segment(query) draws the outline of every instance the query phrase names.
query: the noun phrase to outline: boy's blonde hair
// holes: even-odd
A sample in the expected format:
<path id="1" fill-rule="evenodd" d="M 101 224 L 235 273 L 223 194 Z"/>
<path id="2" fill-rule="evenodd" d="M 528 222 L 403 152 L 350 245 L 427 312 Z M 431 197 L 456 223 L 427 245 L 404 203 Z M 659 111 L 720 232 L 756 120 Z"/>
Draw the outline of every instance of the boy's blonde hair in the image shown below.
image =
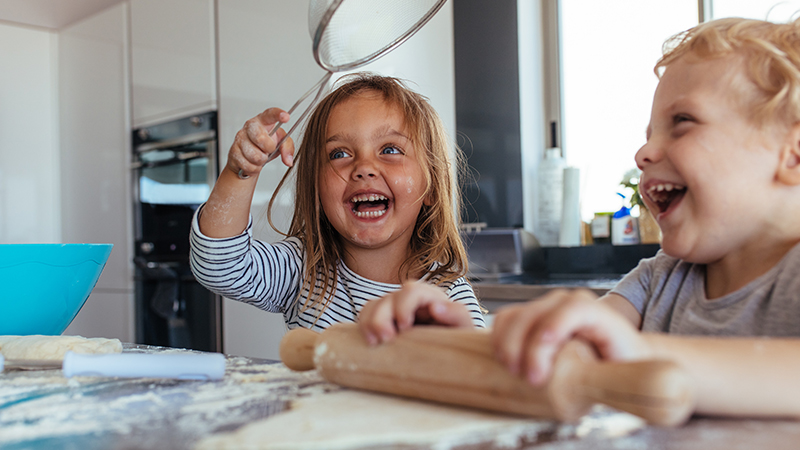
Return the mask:
<path id="1" fill-rule="evenodd" d="M 337 277 L 336 265 L 343 259 L 344 250 L 340 236 L 327 219 L 320 203 L 320 175 L 324 161 L 318 154 L 325 149 L 329 117 L 336 106 L 361 93 L 368 92 L 380 94 L 387 103 L 397 106 L 402 113 L 409 137 L 417 149 L 417 158 L 425 176 L 426 188 L 422 198 L 428 200 L 422 205 L 410 243 L 410 255 L 399 268 L 398 277 L 402 279 L 429 273 L 428 279 L 437 284 L 453 281 L 465 274 L 468 266 L 466 252 L 460 237 L 458 226 L 461 204 L 459 193 L 455 183 L 453 170 L 462 168 L 463 158 L 457 149 L 452 149 L 440 118 L 425 97 L 412 91 L 396 78 L 361 73 L 347 76 L 343 84 L 323 99 L 309 118 L 301 144 L 295 156 L 295 163 L 283 177 L 271 199 L 268 210 L 270 214 L 277 194 L 294 169 L 296 173 L 295 209 L 288 234 L 304 241 L 306 257 L 301 293 L 307 290 L 312 301 L 303 306 L 316 308 L 321 312 L 333 298 Z M 451 155 L 455 150 L 455 165 Z"/>
<path id="2" fill-rule="evenodd" d="M 789 125 L 800 122 L 800 19 L 792 22 L 779 24 L 765 21 L 736 18 L 725 18 L 704 23 L 676 35 L 665 42 L 663 54 L 654 69 L 659 76 L 669 64 L 686 55 L 699 59 L 709 59 L 736 55 L 742 57 L 747 75 L 758 89 L 754 102 L 750 104 L 752 120 L 761 125 L 773 120 Z"/>

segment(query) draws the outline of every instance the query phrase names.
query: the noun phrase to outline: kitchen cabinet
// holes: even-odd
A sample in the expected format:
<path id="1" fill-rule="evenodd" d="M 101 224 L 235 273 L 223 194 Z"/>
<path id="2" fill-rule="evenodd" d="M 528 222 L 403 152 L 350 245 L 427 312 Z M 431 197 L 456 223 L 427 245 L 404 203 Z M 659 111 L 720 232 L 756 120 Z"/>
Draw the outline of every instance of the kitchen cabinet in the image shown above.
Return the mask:
<path id="1" fill-rule="evenodd" d="M 215 109 L 217 105 L 216 88 L 215 23 L 214 0 L 130 0 L 131 79 L 132 87 L 132 119 L 134 128 Z"/>
<path id="2" fill-rule="evenodd" d="M 110 243 L 114 245 L 111 255 L 91 296 L 67 333 L 95 337 L 118 338 L 125 341 L 133 341 L 132 294 L 130 180 L 128 165 L 130 151 L 128 106 L 127 3 L 114 6 L 60 31 L 58 48 L 61 212 L 61 234 L 63 242 L 84 243 Z"/>

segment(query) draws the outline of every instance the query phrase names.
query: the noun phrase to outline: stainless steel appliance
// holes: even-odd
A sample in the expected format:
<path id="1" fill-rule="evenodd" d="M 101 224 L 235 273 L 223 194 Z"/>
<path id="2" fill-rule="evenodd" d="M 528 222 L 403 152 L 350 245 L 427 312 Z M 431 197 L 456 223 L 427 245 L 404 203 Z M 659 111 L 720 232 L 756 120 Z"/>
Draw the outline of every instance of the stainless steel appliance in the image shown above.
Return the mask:
<path id="1" fill-rule="evenodd" d="M 189 268 L 189 235 L 192 216 L 199 205 L 206 200 L 217 177 L 217 112 L 208 112 L 168 122 L 133 130 L 133 148 L 135 236 L 136 337 L 138 343 L 210 351 L 222 351 L 221 299 L 198 284 Z"/>
<path id="2" fill-rule="evenodd" d="M 521 228 L 487 228 L 485 223 L 462 224 L 461 236 L 468 253 L 469 265 L 468 277 L 474 281 L 495 280 L 522 275 L 527 271 L 534 271 L 540 269 L 542 263 L 537 258 L 537 251 L 540 247 L 535 237 L 530 233 Z"/>

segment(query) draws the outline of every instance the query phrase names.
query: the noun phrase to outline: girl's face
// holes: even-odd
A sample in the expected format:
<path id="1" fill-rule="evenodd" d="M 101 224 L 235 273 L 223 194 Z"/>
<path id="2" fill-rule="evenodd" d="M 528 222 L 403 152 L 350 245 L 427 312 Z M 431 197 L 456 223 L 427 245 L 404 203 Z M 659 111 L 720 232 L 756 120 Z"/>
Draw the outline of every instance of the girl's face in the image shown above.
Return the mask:
<path id="1" fill-rule="evenodd" d="M 647 137 L 647 142 L 636 154 L 637 165 L 643 172 L 640 184 L 642 197 L 660 225 L 663 236 L 662 246 L 667 254 L 696 263 L 712 263 L 740 249 L 757 248 L 759 238 L 768 228 L 767 221 L 772 214 L 769 199 L 779 161 L 779 136 L 769 135 L 750 121 L 746 114 L 747 100 L 755 88 L 744 73 L 740 60 L 735 57 L 689 62 L 683 57 L 668 66 L 656 90 Z"/>
<path id="2" fill-rule="evenodd" d="M 399 251 L 406 252 L 422 205 L 426 184 L 423 170 L 419 163 L 415 148 L 406 129 L 404 117 L 399 108 L 384 101 L 381 94 L 369 90 L 357 94 L 334 107 L 328 120 L 325 148 L 320 154 L 323 159 L 320 175 L 320 198 L 323 210 L 332 225 L 342 237 L 346 252 L 361 249 L 386 249 L 388 245 Z"/>

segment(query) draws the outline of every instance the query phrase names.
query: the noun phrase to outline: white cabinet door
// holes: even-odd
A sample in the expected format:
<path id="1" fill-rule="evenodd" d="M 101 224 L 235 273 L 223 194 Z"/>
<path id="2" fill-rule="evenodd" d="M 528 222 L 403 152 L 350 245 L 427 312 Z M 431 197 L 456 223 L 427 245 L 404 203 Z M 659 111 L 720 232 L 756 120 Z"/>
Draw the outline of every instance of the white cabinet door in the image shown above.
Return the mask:
<path id="1" fill-rule="evenodd" d="M 214 0 L 131 0 L 131 58 L 133 122 L 134 128 L 209 110 L 216 109 L 216 80 L 214 6 Z"/>
<path id="2" fill-rule="evenodd" d="M 133 292 L 115 291 L 95 288 L 92 293 L 80 311 L 63 334 L 68 335 L 77 335 L 87 337 L 119 338 L 122 342 L 134 342 L 133 313 L 131 306 L 133 302 Z"/>
<path id="3" fill-rule="evenodd" d="M 120 4 L 60 31 L 58 56 L 59 94 L 61 217 L 63 242 L 112 243 L 114 247 L 92 297 L 80 313 L 81 319 L 70 327 L 69 332 L 89 336 L 119 337 L 132 342 L 132 315 L 126 312 L 132 310 L 131 211 L 130 176 L 128 166 L 130 151 L 129 137 L 127 57 L 127 4 Z M 114 295 L 97 296 L 102 290 Z"/>

